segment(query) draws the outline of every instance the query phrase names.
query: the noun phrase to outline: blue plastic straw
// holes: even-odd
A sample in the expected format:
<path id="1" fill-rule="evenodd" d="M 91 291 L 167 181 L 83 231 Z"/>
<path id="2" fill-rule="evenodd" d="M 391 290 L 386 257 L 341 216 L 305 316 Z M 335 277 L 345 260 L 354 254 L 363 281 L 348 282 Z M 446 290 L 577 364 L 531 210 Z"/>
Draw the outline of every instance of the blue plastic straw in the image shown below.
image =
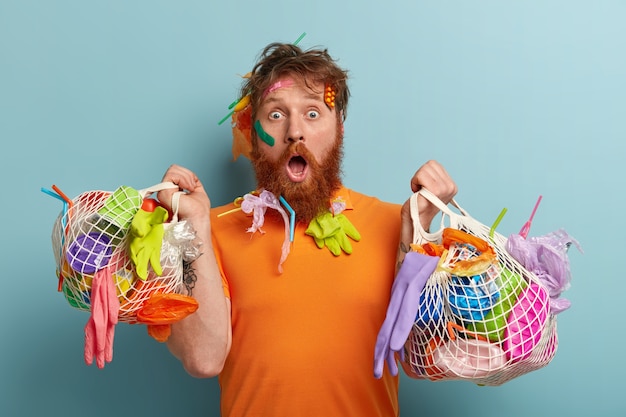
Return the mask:
<path id="1" fill-rule="evenodd" d="M 46 194 L 60 200 L 63 204 L 62 216 L 61 221 L 64 231 L 67 226 L 67 214 L 69 205 L 67 201 L 57 193 L 51 190 L 41 187 L 41 191 Z M 64 244 L 65 239 L 65 234 L 64 233 L 61 238 L 61 246 L 65 245 Z"/>
<path id="2" fill-rule="evenodd" d="M 43 187 L 42 186 L 41 191 L 48 195 L 58 199 L 63 202 L 65 203 L 65 201 L 60 195 L 53 191 Z"/>
<path id="3" fill-rule="evenodd" d="M 294 241 L 295 223 L 295 212 L 282 196 L 279 196 L 279 200 L 286 208 L 289 212 L 290 214 L 290 241 L 292 242 Z"/>

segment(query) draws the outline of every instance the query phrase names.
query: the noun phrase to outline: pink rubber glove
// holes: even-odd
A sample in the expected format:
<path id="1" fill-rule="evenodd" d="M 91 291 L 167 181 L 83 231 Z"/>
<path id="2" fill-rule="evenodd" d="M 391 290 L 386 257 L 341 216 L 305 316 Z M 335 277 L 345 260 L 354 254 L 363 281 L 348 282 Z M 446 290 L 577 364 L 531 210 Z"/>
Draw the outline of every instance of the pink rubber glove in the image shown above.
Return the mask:
<path id="1" fill-rule="evenodd" d="M 114 330 L 117 323 L 120 304 L 110 270 L 108 265 L 106 267 L 96 272 L 92 280 L 91 295 L 91 315 L 85 327 L 85 335 L 84 358 L 87 365 L 91 365 L 95 356 L 97 367 L 102 369 L 106 362 L 112 362 L 113 350 Z"/>
<path id="2" fill-rule="evenodd" d="M 395 357 L 396 352 L 403 354 L 402 349 L 409 335 L 416 318 L 419 305 L 420 295 L 427 281 L 438 265 L 439 258 L 410 251 L 405 257 L 401 267 L 394 281 L 391 291 L 391 296 L 387 311 L 386 317 L 379 331 L 375 347 L 374 360 L 374 378 L 382 378 L 384 364 L 386 360 L 390 373 L 395 376 L 399 373 Z"/>

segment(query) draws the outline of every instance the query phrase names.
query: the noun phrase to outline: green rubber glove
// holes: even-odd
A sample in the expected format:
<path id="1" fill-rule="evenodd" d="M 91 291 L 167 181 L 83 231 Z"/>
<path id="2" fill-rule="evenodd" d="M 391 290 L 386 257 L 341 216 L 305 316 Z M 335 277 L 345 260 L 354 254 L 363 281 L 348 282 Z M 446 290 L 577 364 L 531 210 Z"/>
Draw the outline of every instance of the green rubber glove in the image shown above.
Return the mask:
<path id="1" fill-rule="evenodd" d="M 317 217 L 311 221 L 305 233 L 313 237 L 316 244 L 320 249 L 326 246 L 334 256 L 339 256 L 342 250 L 347 254 L 352 254 L 352 245 L 348 237 L 358 242 L 361 238 L 360 234 L 344 214 L 339 214 L 334 217 L 332 213 L 328 212 Z"/>
<path id="2" fill-rule="evenodd" d="M 158 206 L 151 212 L 141 209 L 138 210 L 132 220 L 130 228 L 130 242 L 129 247 L 131 260 L 135 265 L 138 277 L 143 280 L 147 279 L 148 271 L 148 262 L 154 271 L 159 277 L 162 273 L 162 269 L 160 261 L 161 250 L 164 232 L 163 223 L 168 219 L 168 213 L 165 208 Z"/>

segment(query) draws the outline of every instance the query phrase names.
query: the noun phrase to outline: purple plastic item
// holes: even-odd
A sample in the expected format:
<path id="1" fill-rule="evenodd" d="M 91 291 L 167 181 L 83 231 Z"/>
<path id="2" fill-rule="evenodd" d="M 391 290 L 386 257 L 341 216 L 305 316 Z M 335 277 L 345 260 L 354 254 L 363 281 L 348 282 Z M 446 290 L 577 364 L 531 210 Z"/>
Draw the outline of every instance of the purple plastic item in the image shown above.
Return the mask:
<path id="1" fill-rule="evenodd" d="M 582 254 L 582 249 L 577 241 L 568 235 L 563 229 L 541 236 L 525 239 L 519 235 L 511 235 L 506 242 L 506 250 L 527 269 L 535 274 L 548 292 L 550 299 L 550 309 L 553 314 L 557 314 L 569 308 L 571 303 L 566 299 L 561 297 L 561 293 L 570 287 L 571 279 L 569 260 L 567 254 L 568 248 L 573 244 Z"/>
<path id="2" fill-rule="evenodd" d="M 112 248 L 110 244 L 110 238 L 106 235 L 101 233 L 93 232 L 92 233 L 80 235 L 70 245 L 67 251 L 66 256 L 69 265 L 76 271 L 84 274 L 93 275 L 97 271 L 101 269 L 107 265 L 112 255 Z"/>

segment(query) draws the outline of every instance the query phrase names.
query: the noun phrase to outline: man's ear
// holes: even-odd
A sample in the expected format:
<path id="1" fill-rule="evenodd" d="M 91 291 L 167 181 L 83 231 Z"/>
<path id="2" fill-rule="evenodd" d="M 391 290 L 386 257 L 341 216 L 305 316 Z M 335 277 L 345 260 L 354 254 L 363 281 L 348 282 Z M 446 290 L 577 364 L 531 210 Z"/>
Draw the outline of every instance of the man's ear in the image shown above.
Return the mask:
<path id="1" fill-rule="evenodd" d="M 339 127 L 341 136 L 345 135 L 344 134 L 344 115 L 343 110 L 341 110 L 338 115 L 339 119 Z"/>

